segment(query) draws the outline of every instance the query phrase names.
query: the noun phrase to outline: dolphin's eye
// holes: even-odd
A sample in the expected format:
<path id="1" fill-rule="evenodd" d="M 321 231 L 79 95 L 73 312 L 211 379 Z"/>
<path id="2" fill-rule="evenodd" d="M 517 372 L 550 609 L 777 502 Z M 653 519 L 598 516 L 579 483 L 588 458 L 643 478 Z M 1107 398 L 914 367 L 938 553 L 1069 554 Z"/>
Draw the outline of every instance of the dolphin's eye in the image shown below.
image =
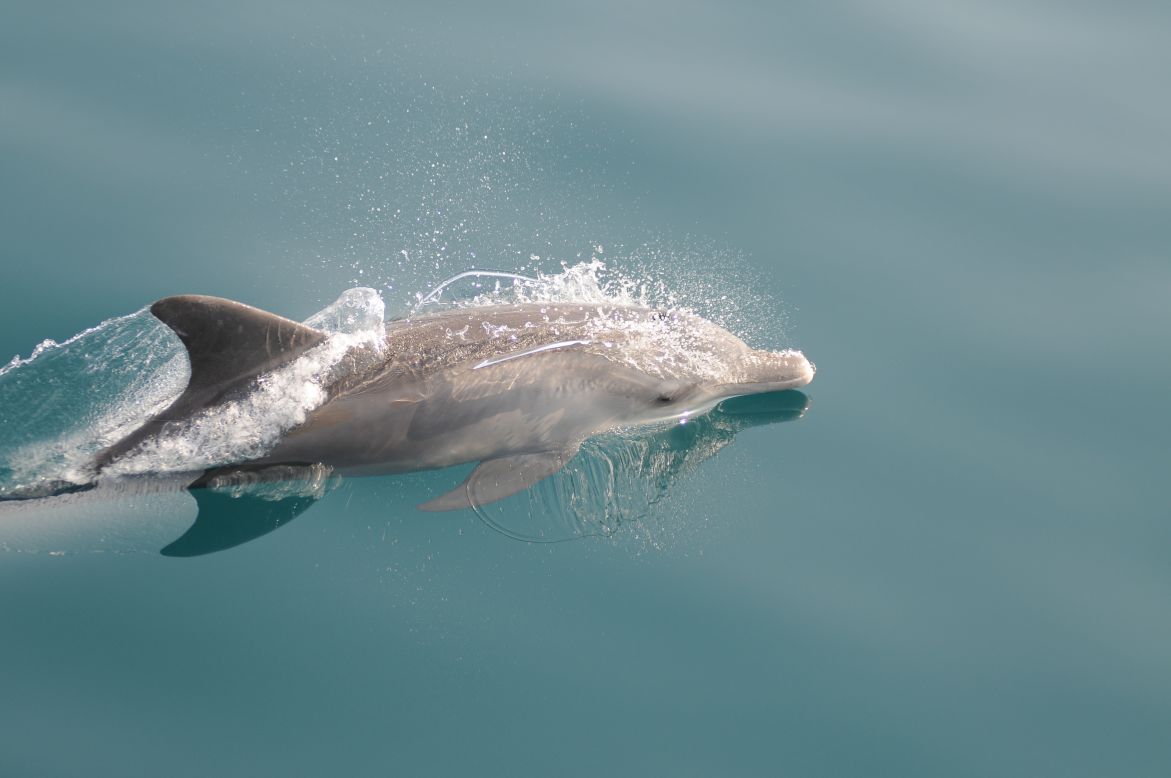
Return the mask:
<path id="1" fill-rule="evenodd" d="M 674 381 L 666 383 L 660 387 L 654 401 L 656 405 L 663 405 L 676 402 L 688 396 L 696 385 L 681 381 Z"/>

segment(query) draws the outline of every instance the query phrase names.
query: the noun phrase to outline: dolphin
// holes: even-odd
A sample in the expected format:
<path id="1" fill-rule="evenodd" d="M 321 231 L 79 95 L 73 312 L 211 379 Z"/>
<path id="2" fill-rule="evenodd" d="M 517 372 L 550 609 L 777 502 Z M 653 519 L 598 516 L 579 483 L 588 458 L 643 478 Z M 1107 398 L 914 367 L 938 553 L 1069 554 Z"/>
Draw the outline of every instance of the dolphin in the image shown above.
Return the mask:
<path id="1" fill-rule="evenodd" d="M 216 468 L 206 479 L 230 470 L 258 471 L 292 465 L 324 465 L 343 475 L 391 474 L 479 462 L 467 479 L 453 490 L 418 506 L 425 511 L 448 511 L 491 503 L 523 490 L 564 468 L 587 438 L 605 431 L 687 419 L 731 397 L 797 388 L 810 383 L 816 370 L 800 351 L 757 351 L 719 325 L 688 312 L 622 305 L 520 304 L 455 309 L 390 321 L 375 354 L 350 355 L 347 371 L 325 388 L 326 399 L 261 457 Z M 150 439 L 181 426 L 197 414 L 246 394 L 263 375 L 292 361 L 326 342 L 326 333 L 248 305 L 216 297 L 185 295 L 159 299 L 149 310 L 183 341 L 192 373 L 185 391 L 167 408 L 130 435 L 99 453 L 95 463 L 99 472 Z"/>
<path id="2" fill-rule="evenodd" d="M 191 556 L 231 547 L 283 525 L 311 505 L 327 488 L 325 476 L 391 474 L 477 462 L 462 484 L 417 506 L 428 512 L 481 507 L 522 491 L 565 468 L 587 439 L 599 434 L 690 420 L 729 398 L 795 389 L 811 382 L 816 369 L 799 350 L 756 350 L 722 327 L 690 312 L 621 304 L 529 303 L 452 308 L 389 321 L 378 341 L 353 348 L 322 378 L 323 399 L 258 455 L 196 468 L 187 486 L 201 507 L 196 523 L 163 554 Z M 116 494 L 125 463 L 171 435 L 180 437 L 201 417 L 252 395 L 268 379 L 330 343 L 331 334 L 233 300 L 199 295 L 161 298 L 149 310 L 182 341 L 191 367 L 184 391 L 165 409 L 95 456 L 93 485 L 47 484 L 26 498 L 98 489 L 105 481 Z M 277 481 L 310 483 L 307 493 L 292 489 L 244 501 L 233 499 L 253 486 Z"/>

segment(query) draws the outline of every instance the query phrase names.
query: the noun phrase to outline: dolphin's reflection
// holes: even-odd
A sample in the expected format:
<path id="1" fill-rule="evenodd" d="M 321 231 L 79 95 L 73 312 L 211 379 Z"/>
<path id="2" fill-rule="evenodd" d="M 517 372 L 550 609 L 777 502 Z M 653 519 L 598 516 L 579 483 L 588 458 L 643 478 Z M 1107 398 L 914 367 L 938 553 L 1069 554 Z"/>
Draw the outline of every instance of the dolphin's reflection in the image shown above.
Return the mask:
<path id="1" fill-rule="evenodd" d="M 804 415 L 810 400 L 801 391 L 790 390 L 728 399 L 712 410 L 685 423 L 640 430 L 634 435 L 612 433 L 590 439 L 572 463 L 557 475 L 508 500 L 474 509 L 486 525 L 511 538 L 527 542 L 559 542 L 588 536 L 612 535 L 623 527 L 642 520 L 680 477 L 727 446 L 740 430 L 779 422 L 791 421 Z M 160 553 L 171 557 L 196 557 L 234 548 L 285 526 L 336 487 L 341 481 L 322 465 L 278 466 L 259 471 L 235 471 L 228 468 L 203 474 L 147 479 L 146 477 L 98 485 L 95 489 L 28 500 L 22 505 L 6 502 L 0 512 L 0 548 L 22 548 L 20 538 L 12 539 L 11 530 L 20 528 L 20 520 L 42 541 L 53 517 L 45 514 L 76 515 L 59 528 L 53 541 L 75 533 L 87 524 L 98 530 L 103 542 L 111 536 L 134 536 L 147 543 L 164 531 L 162 518 L 148 529 L 131 528 L 127 522 L 142 523 L 142 516 L 125 517 L 126 498 L 150 505 L 153 498 L 156 511 L 165 504 L 158 500 L 171 499 L 163 511 L 173 528 L 175 514 L 173 499 L 165 496 L 189 493 L 198 506 L 195 521 L 176 539 L 162 546 Z M 52 547 L 36 541 L 29 548 Z M 124 523 L 115 527 L 114 516 Z"/>
<path id="2" fill-rule="evenodd" d="M 197 520 L 182 536 L 161 550 L 163 556 L 180 557 L 200 556 L 234 547 L 267 534 L 296 518 L 337 485 L 341 480 L 333 477 L 331 469 L 320 465 L 278 466 L 261 471 L 223 472 L 213 471 L 203 475 L 188 487 L 198 506 Z"/>
<path id="3" fill-rule="evenodd" d="M 547 543 L 560 542 L 591 536 L 612 536 L 628 528 L 650 537 L 656 533 L 645 521 L 658 503 L 670 493 L 673 483 L 730 444 L 738 432 L 748 428 L 800 419 L 810 405 L 808 397 L 798 390 L 730 398 L 707 413 L 680 424 L 638 431 L 635 435 L 620 434 L 602 435 L 588 441 L 575 461 L 561 473 L 534 486 L 518 500 L 528 499 L 527 511 L 515 502 L 476 507 L 476 512 L 484 522 L 497 531 L 518 541 Z"/>

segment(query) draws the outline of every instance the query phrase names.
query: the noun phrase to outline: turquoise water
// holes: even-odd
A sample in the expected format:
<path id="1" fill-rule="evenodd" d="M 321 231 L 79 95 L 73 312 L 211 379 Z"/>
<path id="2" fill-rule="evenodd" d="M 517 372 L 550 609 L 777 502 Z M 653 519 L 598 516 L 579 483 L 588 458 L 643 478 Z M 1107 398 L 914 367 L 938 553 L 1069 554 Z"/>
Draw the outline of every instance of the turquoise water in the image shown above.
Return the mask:
<path id="1" fill-rule="evenodd" d="M 557 774 L 562 775 L 1166 775 L 1171 769 L 1171 504 L 1166 483 L 1171 372 L 1171 108 L 1162 96 L 1171 70 L 1170 13 L 1157 4 L 931 3 L 902 0 L 892 4 L 499 6 L 229 3 L 163 10 L 155 4 L 13 6 L 0 27 L 0 243 L 3 259 L 0 354 L 22 356 L 174 293 L 216 294 L 304 320 L 353 287 L 377 288 L 391 313 L 468 266 L 550 274 L 598 256 L 615 274 L 662 283 L 676 299 L 725 318 L 755 347 L 800 347 L 819 367 L 802 418 L 794 403 L 720 415 L 657 448 L 692 459 L 663 483 L 631 478 L 620 493 L 652 508 L 599 534 L 556 544 L 522 543 L 499 529 L 537 530 L 524 502 L 491 513 L 424 514 L 413 506 L 457 484 L 467 469 L 344 481 L 285 527 L 228 551 L 182 560 L 157 554 L 195 515 L 182 493 L 114 495 L 84 511 L 29 510 L 0 524 L 0 772 L 15 775 Z M 18 369 L 3 376 L 0 449 L 10 452 L 33 429 L 83 435 L 109 394 L 168 363 L 98 358 L 99 372 L 77 351 L 75 375 Z"/>

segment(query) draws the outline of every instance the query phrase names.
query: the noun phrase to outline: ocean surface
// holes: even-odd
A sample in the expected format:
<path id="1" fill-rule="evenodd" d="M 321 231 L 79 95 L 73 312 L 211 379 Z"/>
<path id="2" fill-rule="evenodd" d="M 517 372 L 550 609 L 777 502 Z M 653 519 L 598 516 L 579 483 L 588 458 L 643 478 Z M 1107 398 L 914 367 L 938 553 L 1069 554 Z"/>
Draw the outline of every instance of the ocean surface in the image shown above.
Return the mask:
<path id="1" fill-rule="evenodd" d="M 0 26 L 0 492 L 81 482 L 91 455 L 181 391 L 187 370 L 181 346 L 146 310 L 160 297 L 191 292 L 233 298 L 354 339 L 418 307 L 444 281 L 472 268 L 535 277 L 550 299 L 639 299 L 701 312 L 759 348 L 801 348 L 819 370 L 803 391 L 727 403 L 690 424 L 594 439 L 562 475 L 485 510 L 427 514 L 414 507 L 457 485 L 470 467 L 383 477 L 305 480 L 255 502 L 219 494 L 246 521 L 292 499 L 300 512 L 261 537 L 211 554 L 164 554 L 196 517 L 196 497 L 166 484 L 0 503 L 0 776 L 582 775 L 693 776 L 1165 776 L 1171 774 L 1171 107 L 1171 8 L 1162 3 L 894 2 L 864 3 L 443 4 L 351 2 L 9 3 Z M 176 470 L 193 455 L 266 441 L 312 400 L 303 385 L 246 408 L 221 437 L 182 439 L 140 468 Z M 448 290 L 464 299 L 496 293 L 497 277 L 468 277 Z"/>

